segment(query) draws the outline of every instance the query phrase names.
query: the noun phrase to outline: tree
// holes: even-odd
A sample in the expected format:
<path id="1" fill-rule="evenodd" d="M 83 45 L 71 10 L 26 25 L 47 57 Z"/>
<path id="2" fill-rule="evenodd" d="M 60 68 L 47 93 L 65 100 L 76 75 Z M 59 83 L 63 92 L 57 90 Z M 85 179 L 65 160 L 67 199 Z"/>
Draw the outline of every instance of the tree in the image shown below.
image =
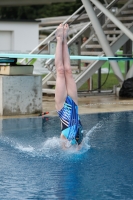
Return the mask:
<path id="1" fill-rule="evenodd" d="M 49 17 L 60 16 L 70 15 L 75 11 L 82 5 L 82 1 L 81 0 L 77 0 L 74 2 L 59 3 L 40 5 L 28 6 L 10 7 L 1 7 L 0 10 L 0 19 L 15 20 L 28 20 L 32 19 Z M 103 0 L 99 0 L 102 2 L 103 4 Z"/>
<path id="2" fill-rule="evenodd" d="M 1 19 L 20 20 L 24 20 L 40 18 L 47 17 L 61 16 L 66 15 L 70 15 L 82 5 L 82 4 L 81 0 L 76 0 L 76 2 L 59 3 L 49 4 L 34 6 L 28 6 L 10 7 L 1 7 L 0 10 L 0 17 Z"/>

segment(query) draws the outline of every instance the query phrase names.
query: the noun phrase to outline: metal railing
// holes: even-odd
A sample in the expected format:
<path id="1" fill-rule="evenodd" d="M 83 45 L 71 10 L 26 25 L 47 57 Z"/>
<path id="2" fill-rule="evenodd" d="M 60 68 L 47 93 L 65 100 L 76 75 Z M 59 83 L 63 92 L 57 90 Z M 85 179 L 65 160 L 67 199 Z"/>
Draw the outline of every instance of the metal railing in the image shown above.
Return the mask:
<path id="1" fill-rule="evenodd" d="M 69 46 L 74 42 L 80 37 L 82 36 L 82 34 L 93 24 L 90 22 L 86 24 L 78 33 L 74 35 L 75 36 L 68 41 L 68 46 Z M 106 9 L 109 9 L 116 4 L 119 0 L 114 0 L 108 5 L 107 5 Z M 46 65 L 50 65 L 52 63 L 52 59 L 50 59 L 46 61 Z M 101 12 L 96 16 L 99 18 L 103 15 L 105 14 L 102 12 Z M 85 42 L 84 45 L 86 44 Z"/>
<path id="2" fill-rule="evenodd" d="M 34 53 L 37 49 L 38 51 L 38 48 L 42 46 L 43 45 L 44 45 L 50 41 L 51 40 L 53 40 L 53 36 L 55 39 L 55 36 L 56 30 L 55 30 L 46 38 L 36 47 L 28 54 L 30 54 Z M 79 9 L 74 12 L 71 16 L 67 18 L 68 19 L 64 21 L 63 24 L 67 23 L 70 19 L 71 19 L 79 12 L 84 8 L 83 4 Z M 24 59 L 20 61 L 22 62 L 20 63 L 24 62 L 25 59 Z M 41 52 L 40 50 L 39 53 Z"/>
<path id="3" fill-rule="evenodd" d="M 37 51 L 38 51 L 37 54 L 40 54 L 43 50 L 44 48 L 48 46 L 48 42 L 52 41 L 56 38 L 55 37 L 56 30 L 55 30 L 46 38 L 36 47 L 28 54 L 32 54 Z M 85 7 L 83 5 L 77 10 L 69 17 L 63 22 L 63 24 L 68 23 L 70 25 L 77 20 L 84 12 L 81 10 Z M 79 38 L 92 24 L 90 21 L 89 23 L 87 23 L 77 34 L 76 33 L 74 37 L 69 40 L 68 45 L 69 46 Z M 114 0 L 109 4 L 108 4 L 106 8 L 109 9 L 116 4 L 119 0 Z M 70 20 L 76 15 L 80 12 L 81 11 L 82 11 L 78 16 L 77 18 L 73 20 L 73 22 L 69 23 L 69 19 Z M 51 64 L 53 61 L 53 59 L 50 59 L 46 61 L 46 66 Z M 104 14 L 101 12 L 96 16 L 99 18 Z M 40 48 L 43 44 L 45 46 L 39 51 L 38 52 L 39 46 Z M 23 59 L 19 62 L 22 63 L 26 60 L 24 59 Z M 30 62 L 29 60 L 28 62 Z"/>

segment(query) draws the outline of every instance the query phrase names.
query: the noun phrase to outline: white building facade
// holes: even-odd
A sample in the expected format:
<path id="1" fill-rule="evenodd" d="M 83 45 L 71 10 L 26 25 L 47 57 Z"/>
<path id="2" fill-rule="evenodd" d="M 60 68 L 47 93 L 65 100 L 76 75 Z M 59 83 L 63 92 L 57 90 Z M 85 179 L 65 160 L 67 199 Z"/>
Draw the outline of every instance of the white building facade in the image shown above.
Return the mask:
<path id="1" fill-rule="evenodd" d="M 35 48 L 38 44 L 39 40 L 39 21 L 2 21 L 1 19 L 0 24 L 0 51 L 11 51 L 28 52 Z"/>

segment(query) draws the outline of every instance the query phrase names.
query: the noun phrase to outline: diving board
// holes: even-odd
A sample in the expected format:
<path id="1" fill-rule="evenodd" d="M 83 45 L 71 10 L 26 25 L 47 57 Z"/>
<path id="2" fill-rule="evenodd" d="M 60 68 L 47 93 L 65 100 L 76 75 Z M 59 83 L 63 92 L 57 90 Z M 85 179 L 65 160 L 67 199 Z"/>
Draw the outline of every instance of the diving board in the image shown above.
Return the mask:
<path id="1" fill-rule="evenodd" d="M 15 54 L 9 53 L 11 54 L 4 53 L 0 53 L 0 59 L 4 58 L 8 59 L 15 58 L 21 59 L 25 58 L 34 59 L 32 58 L 41 59 L 55 59 L 55 55 L 38 54 Z M 75 60 L 98 60 L 113 61 L 117 61 L 122 60 L 126 61 L 129 60 L 133 60 L 133 57 L 123 57 L 119 56 L 114 57 L 98 56 L 84 56 L 74 55 L 70 55 L 70 59 Z"/>

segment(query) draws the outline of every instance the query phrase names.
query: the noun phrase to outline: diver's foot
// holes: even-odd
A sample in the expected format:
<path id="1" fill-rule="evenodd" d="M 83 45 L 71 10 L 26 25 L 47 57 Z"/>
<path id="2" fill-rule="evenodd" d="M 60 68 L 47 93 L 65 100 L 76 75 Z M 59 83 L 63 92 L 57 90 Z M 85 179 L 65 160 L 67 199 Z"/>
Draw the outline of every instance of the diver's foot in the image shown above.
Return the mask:
<path id="1" fill-rule="evenodd" d="M 61 24 L 57 27 L 55 35 L 57 40 L 62 40 L 63 42 L 63 24 Z"/>
<path id="2" fill-rule="evenodd" d="M 65 24 L 64 27 L 64 40 L 67 40 L 68 33 L 69 29 L 69 25 L 67 24 Z"/>

